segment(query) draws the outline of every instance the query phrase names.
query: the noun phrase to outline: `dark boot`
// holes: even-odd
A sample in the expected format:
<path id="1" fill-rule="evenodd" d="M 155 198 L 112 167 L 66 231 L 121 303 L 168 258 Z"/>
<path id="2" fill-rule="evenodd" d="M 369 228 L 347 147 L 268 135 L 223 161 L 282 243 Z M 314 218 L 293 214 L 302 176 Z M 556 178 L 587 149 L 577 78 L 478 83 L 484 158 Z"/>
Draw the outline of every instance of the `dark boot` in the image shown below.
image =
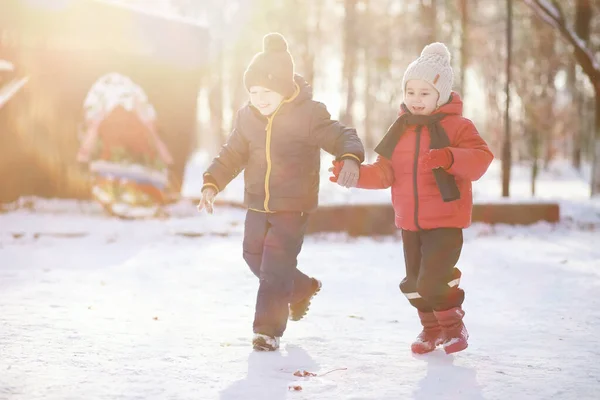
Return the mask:
<path id="1" fill-rule="evenodd" d="M 469 335 L 463 322 L 463 318 L 465 314 L 461 307 L 456 307 L 443 311 L 433 311 L 442 329 L 444 338 L 443 346 L 446 353 L 449 354 L 461 351 L 468 347 L 468 342 L 467 342 Z"/>
<path id="2" fill-rule="evenodd" d="M 295 303 L 289 305 L 289 319 L 293 321 L 297 321 L 303 318 L 307 312 L 309 308 L 312 299 L 320 290 L 322 285 L 320 281 L 314 278 L 311 278 L 312 284 L 309 292 L 305 298 Z"/>
<path id="3" fill-rule="evenodd" d="M 424 354 L 435 350 L 436 346 L 441 344 L 443 340 L 442 337 L 442 330 L 436 317 L 433 312 L 424 312 L 418 311 L 418 313 L 423 329 L 416 339 L 411 345 L 412 352 L 418 354 Z"/>

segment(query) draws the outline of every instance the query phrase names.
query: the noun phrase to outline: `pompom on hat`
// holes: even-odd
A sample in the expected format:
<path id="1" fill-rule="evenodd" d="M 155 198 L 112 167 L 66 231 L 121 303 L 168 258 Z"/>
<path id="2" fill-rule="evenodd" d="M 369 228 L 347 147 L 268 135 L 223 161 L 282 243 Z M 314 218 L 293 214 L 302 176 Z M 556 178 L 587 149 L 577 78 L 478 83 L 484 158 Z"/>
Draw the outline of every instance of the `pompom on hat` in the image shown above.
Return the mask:
<path id="1" fill-rule="evenodd" d="M 443 43 L 435 42 L 424 47 L 419 58 L 410 63 L 403 77 L 402 89 L 406 91 L 406 85 L 409 80 L 424 80 L 433 86 L 439 92 L 439 97 L 437 105 L 438 107 L 448 102 L 451 92 L 453 84 L 453 71 L 450 64 L 451 56 L 449 50 Z"/>
<path id="2" fill-rule="evenodd" d="M 288 44 L 284 37 L 278 33 L 269 33 L 263 37 L 263 51 L 256 54 L 251 61 L 244 74 L 244 83 L 247 90 L 254 86 L 261 86 L 279 93 L 285 97 L 289 97 L 293 94 L 295 89 L 294 80 L 294 62 L 292 57 L 288 50 Z"/>

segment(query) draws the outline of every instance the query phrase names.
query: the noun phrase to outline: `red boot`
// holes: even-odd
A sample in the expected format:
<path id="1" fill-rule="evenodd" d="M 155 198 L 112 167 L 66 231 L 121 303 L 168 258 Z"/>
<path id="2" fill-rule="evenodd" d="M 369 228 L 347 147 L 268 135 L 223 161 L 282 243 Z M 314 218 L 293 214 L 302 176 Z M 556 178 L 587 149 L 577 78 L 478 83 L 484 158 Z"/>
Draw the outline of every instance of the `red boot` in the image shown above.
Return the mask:
<path id="1" fill-rule="evenodd" d="M 418 354 L 424 354 L 435 350 L 436 346 L 442 343 L 442 331 L 437 319 L 433 312 L 424 312 L 418 311 L 418 313 L 423 329 L 416 339 L 411 345 L 412 352 Z"/>
<path id="2" fill-rule="evenodd" d="M 468 347 L 468 343 L 467 341 L 469 336 L 465 326 L 462 320 L 465 314 L 461 307 L 457 307 L 442 311 L 434 311 L 435 316 L 441 327 L 443 333 L 444 341 L 443 346 L 446 353 L 449 354 L 461 351 Z"/>

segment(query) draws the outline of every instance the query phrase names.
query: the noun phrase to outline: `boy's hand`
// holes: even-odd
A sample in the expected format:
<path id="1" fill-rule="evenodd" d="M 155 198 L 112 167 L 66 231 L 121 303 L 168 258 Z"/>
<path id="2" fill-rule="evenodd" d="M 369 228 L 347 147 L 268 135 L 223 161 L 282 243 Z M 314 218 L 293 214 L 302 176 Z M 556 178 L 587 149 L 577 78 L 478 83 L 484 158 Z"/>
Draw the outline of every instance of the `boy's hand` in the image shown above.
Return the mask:
<path id="1" fill-rule="evenodd" d="M 213 206 L 215 197 L 217 193 L 215 189 L 209 186 L 203 189 L 202 192 L 201 198 L 197 206 L 198 211 L 201 212 L 205 207 L 208 214 L 213 214 L 214 208 Z"/>
<path id="2" fill-rule="evenodd" d="M 422 158 L 421 163 L 424 168 L 431 169 L 435 169 L 439 168 L 448 169 L 452 166 L 454 160 L 453 159 L 452 152 L 447 148 L 443 148 L 441 149 L 433 149 L 428 151 Z"/>
<path id="3" fill-rule="evenodd" d="M 341 162 L 341 169 L 339 175 L 337 179 L 337 183 L 342 186 L 348 188 L 352 187 L 356 187 L 359 179 L 360 164 L 356 161 L 352 159 L 346 159 Z"/>

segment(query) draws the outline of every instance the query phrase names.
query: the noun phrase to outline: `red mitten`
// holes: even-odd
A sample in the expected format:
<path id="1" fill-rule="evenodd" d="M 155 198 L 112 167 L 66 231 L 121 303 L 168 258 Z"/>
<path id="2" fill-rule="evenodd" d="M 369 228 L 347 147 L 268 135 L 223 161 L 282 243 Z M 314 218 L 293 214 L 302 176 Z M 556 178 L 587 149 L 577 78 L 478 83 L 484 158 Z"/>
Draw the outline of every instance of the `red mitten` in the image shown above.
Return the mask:
<path id="1" fill-rule="evenodd" d="M 453 160 L 452 152 L 447 148 L 443 148 L 441 149 L 434 149 L 430 150 L 422 157 L 421 161 L 421 165 L 425 168 L 430 169 L 434 169 L 439 168 L 448 169 L 452 166 Z"/>
<path id="2" fill-rule="evenodd" d="M 329 168 L 329 172 L 332 172 L 333 176 L 330 176 L 329 179 L 332 182 L 337 182 L 343 165 L 343 161 L 338 161 L 334 160 L 333 159 L 332 164 L 334 166 Z"/>

